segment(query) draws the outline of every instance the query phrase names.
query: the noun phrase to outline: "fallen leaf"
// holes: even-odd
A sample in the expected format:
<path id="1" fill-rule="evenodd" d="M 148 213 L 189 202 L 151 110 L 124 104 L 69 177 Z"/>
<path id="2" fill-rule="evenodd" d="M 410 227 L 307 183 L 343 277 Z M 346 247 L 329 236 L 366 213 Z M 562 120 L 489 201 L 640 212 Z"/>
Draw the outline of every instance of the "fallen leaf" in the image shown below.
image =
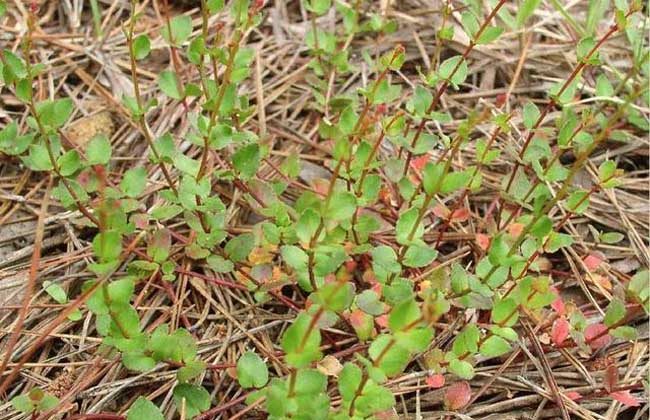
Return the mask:
<path id="1" fill-rule="evenodd" d="M 426 384 L 430 387 L 435 389 L 440 388 L 445 385 L 445 379 L 444 375 L 440 374 L 433 374 L 435 375 L 428 376 L 425 380 Z"/>
<path id="2" fill-rule="evenodd" d="M 483 234 L 476 234 L 476 240 L 477 244 L 483 251 L 487 251 L 489 247 L 490 243 L 490 239 L 487 235 Z"/>
<path id="3" fill-rule="evenodd" d="M 94 137 L 98 135 L 105 135 L 109 138 L 112 136 L 115 130 L 115 125 L 112 119 L 111 113 L 107 111 L 103 111 L 95 114 L 80 118 L 74 122 L 64 130 L 65 136 L 68 139 L 77 146 L 83 147 Z"/>
<path id="4" fill-rule="evenodd" d="M 591 272 L 595 270 L 601 264 L 603 260 L 597 256 L 593 254 L 590 254 L 583 258 L 583 261 L 587 270 Z"/>
<path id="5" fill-rule="evenodd" d="M 603 385 L 606 390 L 611 393 L 616 386 L 618 382 L 618 370 L 615 364 L 609 364 L 605 370 L 605 374 L 603 380 Z"/>
<path id="6" fill-rule="evenodd" d="M 327 376 L 332 376 L 337 377 L 343 367 L 339 360 L 335 356 L 328 355 L 323 358 L 317 365 L 317 369 L 322 373 Z"/>
<path id="7" fill-rule="evenodd" d="M 471 214 L 468 208 L 462 208 L 454 211 L 452 213 L 450 217 L 450 220 L 456 222 L 462 222 L 468 220 Z"/>
<path id="8" fill-rule="evenodd" d="M 568 398 L 573 401 L 577 401 L 583 398 L 583 396 L 579 393 L 575 391 L 568 391 L 563 394 Z"/>
<path id="9" fill-rule="evenodd" d="M 584 335 L 586 343 L 594 350 L 598 349 L 607 345 L 612 342 L 612 337 L 605 332 L 609 329 L 603 324 L 599 323 L 589 325 L 585 328 Z"/>
<path id="10" fill-rule="evenodd" d="M 566 339 L 568 337 L 569 333 L 570 324 L 564 317 L 560 317 L 554 321 L 551 334 L 553 342 L 558 346 L 562 344 Z"/>
<path id="11" fill-rule="evenodd" d="M 627 391 L 619 391 L 611 393 L 610 395 L 614 400 L 618 401 L 627 406 L 632 407 L 639 407 L 640 403 L 637 398 L 630 394 L 630 391 L 626 390 Z"/>
<path id="12" fill-rule="evenodd" d="M 470 401 L 471 395 L 471 388 L 468 382 L 464 381 L 460 382 L 457 382 L 449 386 L 446 391 L 444 398 L 444 402 L 445 406 L 448 410 L 457 410 L 463 407 Z"/>

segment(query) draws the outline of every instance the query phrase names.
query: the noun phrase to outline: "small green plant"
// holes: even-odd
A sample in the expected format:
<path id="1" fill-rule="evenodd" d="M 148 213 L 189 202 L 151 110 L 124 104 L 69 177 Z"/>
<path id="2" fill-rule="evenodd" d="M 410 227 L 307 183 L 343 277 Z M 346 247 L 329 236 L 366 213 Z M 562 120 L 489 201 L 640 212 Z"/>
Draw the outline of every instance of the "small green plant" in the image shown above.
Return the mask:
<path id="1" fill-rule="evenodd" d="M 12 406 L 21 413 L 26 414 L 31 414 L 33 419 L 40 413 L 48 411 L 55 407 L 59 404 L 59 399 L 45 392 L 39 388 L 34 388 L 25 394 L 14 397 L 11 401 Z"/>
<path id="2" fill-rule="evenodd" d="M 576 240 L 567 226 L 571 217 L 586 214 L 594 194 L 620 186 L 625 176 L 615 159 L 603 159 L 594 167 L 589 158 L 611 138 L 627 136 L 620 126 L 648 135 L 647 107 L 648 55 L 640 4 L 615 1 L 610 27 L 599 36 L 594 21 L 605 16 L 592 1 L 586 23 L 568 19 L 582 37 L 576 44 L 573 68 L 545 96 L 508 111 L 502 102 L 481 104 L 460 116 L 443 106 L 447 92 L 468 90 L 472 51 L 495 42 L 504 34 L 524 29 L 541 2 L 524 0 L 514 17 L 504 0 L 491 1 L 487 11 L 480 2 L 445 3 L 431 69 L 418 68 L 419 79 L 401 83 L 411 47 L 398 44 L 380 53 L 364 48 L 358 61 L 350 54 L 356 38 L 381 38 L 397 30 L 397 24 L 361 1 L 304 0 L 309 25 L 304 38 L 310 75 L 310 111 L 319 117 L 316 135 L 330 176 L 305 187 L 299 179 L 300 163 L 296 155 L 287 158 L 274 182 L 260 176 L 260 169 L 273 153 L 273 146 L 251 122 L 258 111 L 246 91 L 257 51 L 246 43 L 265 18 L 264 1 L 200 1 L 200 30 L 194 32 L 190 15 L 166 16 L 158 34 L 136 32 L 144 4 L 131 0 L 130 18 L 122 23 L 133 90 L 120 98 L 132 125 L 148 146 L 147 160 L 117 175 L 111 170 L 115 151 L 108 136 L 95 136 L 83 149 L 64 146 L 63 130 L 74 110 L 74 101 L 67 97 L 44 99 L 33 92 L 46 67 L 32 61 L 36 18 L 31 12 L 21 54 L 4 48 L 1 55 L 0 82 L 30 111 L 25 124 L 13 119 L 0 130 L 0 151 L 33 171 L 53 174 L 57 182 L 51 194 L 65 208 L 78 212 L 92 231 L 92 260 L 78 296 L 72 300 L 60 283 L 44 282 L 43 290 L 59 304 L 68 306 L 63 316 L 78 322 L 89 312 L 102 342 L 101 357 L 116 357 L 127 372 L 148 372 L 159 366 L 176 371 L 171 401 L 183 418 L 211 418 L 223 409 L 216 404 L 209 370 L 224 368 L 203 361 L 193 325 L 181 312 L 177 322 L 144 323 L 139 309 L 140 291 L 155 284 L 175 306 L 179 298 L 172 286 L 183 275 L 203 276 L 222 287 L 248 291 L 260 306 L 279 301 L 294 318 L 278 338 L 277 353 L 242 352 L 230 371 L 243 391 L 239 400 L 275 419 L 381 419 L 397 405 L 390 383 L 417 360 L 434 389 L 448 382 L 443 403 L 449 411 L 463 411 L 474 398 L 470 384 L 482 362 L 516 352 L 531 321 L 550 335 L 547 351 L 576 347 L 591 355 L 615 340 L 636 340 L 636 331 L 627 321 L 650 308 L 649 271 L 641 269 L 613 291 L 603 314 L 589 320 L 580 307 L 565 305 L 552 272 L 542 267 L 542 258 L 569 250 Z M 186 113 L 187 132 L 182 140 L 174 130 L 155 132 L 149 122 L 161 104 L 142 87 L 139 67 L 159 41 L 169 50 L 169 67 L 155 76 L 158 91 Z M 604 70 L 599 51 L 611 38 L 622 33 L 633 47 L 628 74 Z M 47 412 L 57 407 L 58 399 L 35 389 L 12 400 L 15 409 L 28 414 Z M 126 420 L 170 418 L 154 402 L 139 396 L 126 412 Z M 335 326 L 359 346 L 340 358 L 323 339 L 325 330 Z M 450 254 L 445 245 L 450 230 L 471 225 L 472 238 L 467 252 Z M 258 221 L 247 231 L 233 231 L 229 225 L 232 207 L 242 205 L 254 212 Z M 467 43 L 461 53 L 443 54 L 444 46 L 455 37 L 451 19 L 460 19 Z M 630 406 L 638 401 L 613 376 L 605 394 Z M 354 73 L 362 65 L 369 79 L 354 88 L 339 89 L 336 79 Z M 602 231 L 596 239 L 606 245 L 625 240 L 624 233 Z M 468 207 L 467 197 L 481 193 L 489 197 L 489 208 Z M 329 376 L 320 366 L 326 356 L 335 358 L 341 367 Z M 231 29 L 214 34 L 211 21 L 227 16 Z M 598 105 L 578 112 L 576 101 L 585 94 Z M 586 187 L 575 180 L 588 167 L 596 180 Z M 97 37 L 102 35 L 97 2 L 91 1 Z M 319 24 L 329 12 L 341 22 L 333 29 Z M 459 159 L 465 149 L 474 148 L 473 161 Z M 155 201 L 141 198 L 155 187 Z M 187 141 L 195 153 L 187 153 L 180 142 Z M 5 392 L 12 379 L 6 379 L 0 387 Z M 163 182 L 149 179 L 155 171 Z M 275 373 L 266 365 L 273 358 Z M 501 174 L 496 180 L 488 168 Z"/>

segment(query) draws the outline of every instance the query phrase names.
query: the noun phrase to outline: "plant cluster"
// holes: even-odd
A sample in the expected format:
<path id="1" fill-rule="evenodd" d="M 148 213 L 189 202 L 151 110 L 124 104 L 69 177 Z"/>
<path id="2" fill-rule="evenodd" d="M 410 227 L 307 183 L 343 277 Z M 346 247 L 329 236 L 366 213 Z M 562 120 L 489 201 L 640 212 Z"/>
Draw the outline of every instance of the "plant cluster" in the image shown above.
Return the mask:
<path id="1" fill-rule="evenodd" d="M 260 306 L 279 301 L 294 319 L 279 335 L 276 354 L 243 353 L 230 371 L 245 392 L 240 400 L 274 419 L 378 419 L 397 404 L 387 382 L 403 373 L 417 358 L 426 369 L 427 384 L 446 388 L 445 404 L 449 410 L 462 410 L 472 399 L 469 383 L 482 362 L 507 355 L 528 344 L 521 336 L 546 330 L 552 338 L 544 352 L 576 347 L 591 355 L 616 340 L 636 340 L 636 329 L 627 323 L 650 310 L 649 272 L 642 268 L 624 284 L 617 284 L 602 317 L 588 319 L 578 307 L 565 304 L 552 275 L 541 266 L 542 256 L 563 252 L 577 239 L 564 229 L 571 217 L 585 213 L 594 194 L 620 185 L 625 175 L 613 159 L 603 160 L 595 169 L 598 181 L 587 189 L 574 182 L 578 173 L 590 165 L 589 157 L 613 138 L 624 138 L 627 130 L 648 132 L 648 121 L 638 104 L 648 107 L 648 50 L 644 39 L 645 21 L 638 2 L 615 1 L 607 32 L 597 33 L 593 21 L 581 28 L 572 70 L 540 101 L 528 101 L 512 112 L 504 107 L 507 98 L 478 106 L 451 128 L 452 115 L 442 107 L 446 92 L 466 87 L 472 51 L 526 26 L 540 1 L 524 0 L 514 16 L 502 0 L 489 1 L 489 11 L 479 1 L 448 2 L 441 12 L 445 23 L 457 13 L 468 42 L 463 52 L 444 58 L 443 46 L 455 37 L 452 24 L 437 28 L 435 64 L 408 87 L 399 77 L 409 49 L 397 44 L 380 55 L 363 50 L 362 63 L 352 57 L 351 46 L 359 37 L 381 37 L 396 30 L 398 25 L 357 1 L 304 0 L 311 25 L 304 37 L 308 52 L 313 114 L 318 115 L 318 141 L 327 152 L 330 177 L 305 186 L 300 179 L 300 159 L 291 155 L 277 171 L 280 181 L 269 182 L 258 175 L 272 148 L 252 123 L 257 108 L 242 88 L 250 77 L 256 50 L 245 45 L 253 29 L 265 19 L 263 0 L 201 0 L 201 29 L 194 34 L 189 15 L 167 16 L 160 34 L 170 52 L 170 69 L 157 74 L 159 91 L 186 109 L 190 130 L 182 140 L 171 131 L 156 136 L 147 122 L 159 102 L 139 86 L 138 64 L 152 52 L 153 39 L 136 31 L 142 11 L 138 0 L 131 0 L 130 18 L 121 26 L 128 46 L 133 93 L 121 98 L 135 128 L 149 147 L 148 163 L 117 175 L 111 171 L 113 149 L 108 136 L 96 136 L 83 148 L 68 146 L 63 130 L 75 106 L 70 97 L 43 99 L 33 93 L 38 79 L 47 69 L 30 54 L 36 24 L 32 15 L 19 53 L 5 48 L 0 56 L 0 81 L 30 112 L 26 122 L 10 121 L 0 132 L 0 151 L 35 172 L 49 172 L 56 180 L 51 196 L 69 210 L 78 211 L 93 236 L 93 258 L 87 269 L 94 275 L 72 299 L 56 281 L 41 285 L 56 302 L 67 305 L 57 320 L 80 321 L 88 310 L 93 316 L 95 333 L 103 338 L 100 351 L 105 358 L 117 357 L 129 372 L 148 372 L 161 365 L 175 370 L 174 403 L 182 418 L 207 418 L 220 412 L 213 404 L 208 373 L 213 366 L 201 359 L 192 325 L 143 327 L 138 309 L 139 291 L 156 281 L 176 304 L 169 285 L 192 266 L 220 286 L 248 290 Z M 599 49 L 614 36 L 624 36 L 633 47 L 628 74 L 603 71 Z M 229 231 L 230 200 L 216 184 L 237 191 L 259 218 L 247 233 Z M 447 233 L 478 219 L 471 253 L 445 255 Z M 57 405 L 57 399 L 36 389 L 12 399 L 15 408 L 25 413 L 46 413 Z M 125 415 L 126 420 L 165 419 L 155 402 L 139 397 Z M 369 69 L 367 84 L 340 92 L 331 85 L 361 64 Z M 340 356 L 324 341 L 324 331 L 335 328 L 355 338 L 351 351 Z M 488 190 L 492 193 L 490 208 L 468 208 L 468 196 Z M 638 403 L 628 390 L 617 388 L 614 376 L 607 393 L 627 405 Z M 584 112 L 576 112 L 574 102 L 581 94 L 603 99 Z M 341 23 L 332 33 L 318 22 L 326 13 L 334 13 Z M 216 15 L 230 16 L 231 31 L 215 30 L 210 23 Z M 510 161 L 500 180 L 488 179 L 486 170 Z M 470 145 L 475 148 L 475 160 L 468 163 L 457 158 Z M 600 240 L 611 244 L 624 239 L 619 233 L 604 232 Z M 586 72 L 595 77 L 595 89 L 585 94 Z M 154 202 L 138 199 L 150 188 L 157 188 Z M 199 152 L 192 156 L 179 147 L 183 139 Z M 577 396 L 559 394 L 557 404 L 562 407 Z M 0 390 L 6 391 L 17 373 L 4 377 Z M 287 190 L 299 185 L 299 197 L 289 200 Z M 282 366 L 277 375 L 269 373 L 267 362 Z M 503 147 L 503 139 L 522 139 Z M 325 361 L 338 367 L 324 370 Z M 190 101 L 201 105 L 190 111 Z"/>

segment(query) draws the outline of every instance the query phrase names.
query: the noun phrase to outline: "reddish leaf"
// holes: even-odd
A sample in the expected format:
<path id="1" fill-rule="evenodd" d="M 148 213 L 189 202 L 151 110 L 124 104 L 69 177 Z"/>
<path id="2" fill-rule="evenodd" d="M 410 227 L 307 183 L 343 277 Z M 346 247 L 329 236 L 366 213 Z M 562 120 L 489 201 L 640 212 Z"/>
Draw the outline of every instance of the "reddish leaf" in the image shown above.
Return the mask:
<path id="1" fill-rule="evenodd" d="M 568 391 L 563 394 L 568 398 L 573 401 L 577 401 L 583 398 L 583 396 L 579 393 L 575 391 Z"/>
<path id="2" fill-rule="evenodd" d="M 594 254 L 590 254 L 583 258 L 583 261 L 588 271 L 592 272 L 593 271 L 601 264 L 603 260 L 598 256 Z"/>
<path id="3" fill-rule="evenodd" d="M 386 314 L 376 317 L 375 320 L 376 322 L 380 327 L 385 328 L 388 326 L 388 315 Z"/>
<path id="4" fill-rule="evenodd" d="M 618 382 L 618 370 L 614 363 L 608 365 L 606 369 L 605 368 L 605 373 L 603 381 L 604 388 L 610 393 L 616 386 Z"/>
<path id="5" fill-rule="evenodd" d="M 416 172 L 420 173 L 422 169 L 430 159 L 430 156 L 426 154 L 423 155 L 417 158 L 415 158 L 411 161 L 411 165 L 416 171 Z"/>
<path id="6" fill-rule="evenodd" d="M 640 405 L 640 403 L 637 398 L 630 394 L 630 391 L 626 390 L 627 391 L 619 391 L 611 393 L 610 395 L 614 400 L 618 401 L 627 406 L 632 407 L 636 407 Z"/>
<path id="7" fill-rule="evenodd" d="M 440 388 L 445 385 L 445 379 L 444 375 L 440 374 L 433 374 L 435 375 L 428 376 L 425 381 L 428 386 L 435 389 Z"/>
<path id="8" fill-rule="evenodd" d="M 376 283 L 371 287 L 371 291 L 372 290 L 380 296 L 382 295 L 382 284 L 380 283 Z"/>
<path id="9" fill-rule="evenodd" d="M 595 350 L 607 345 L 612 341 L 612 337 L 607 333 L 607 328 L 604 324 L 596 323 L 597 324 L 592 324 L 586 327 L 584 333 L 586 343 L 593 349 Z"/>
<path id="10" fill-rule="evenodd" d="M 501 108 L 506 102 L 508 98 L 508 94 L 506 93 L 501 93 L 496 96 L 496 99 L 495 104 L 497 108 Z"/>
<path id="11" fill-rule="evenodd" d="M 461 208 L 461 209 L 456 210 L 451 214 L 450 219 L 451 221 L 460 222 L 468 220 L 470 216 L 470 212 L 469 209 L 465 208 Z"/>
<path id="12" fill-rule="evenodd" d="M 570 325 L 568 321 L 564 317 L 560 317 L 554 321 L 552 328 L 551 336 L 554 343 L 559 346 L 565 341 L 569 334 L 569 329 Z"/>
<path id="13" fill-rule="evenodd" d="M 433 214 L 441 218 L 446 218 L 449 214 L 449 210 L 445 207 L 441 205 L 437 204 L 439 205 L 434 206 L 433 210 Z"/>
<path id="14" fill-rule="evenodd" d="M 446 391 L 444 399 L 444 403 L 446 408 L 450 410 L 457 410 L 463 407 L 470 401 L 471 395 L 471 389 L 469 383 L 465 381 L 457 382 L 449 386 Z"/>
<path id="15" fill-rule="evenodd" d="M 551 289 L 553 293 L 554 293 L 556 297 L 555 301 L 551 304 L 551 307 L 556 311 L 558 315 L 564 315 L 565 311 L 565 305 L 558 291 L 553 286 Z"/>
<path id="16" fill-rule="evenodd" d="M 478 245 L 483 251 L 487 251 L 489 247 L 490 243 L 490 239 L 487 235 L 483 234 L 476 234 L 476 241 Z"/>
<path id="17" fill-rule="evenodd" d="M 363 325 L 365 321 L 365 313 L 359 309 L 355 309 L 357 310 L 352 311 L 349 316 L 349 320 L 350 324 L 354 327 L 359 327 Z"/>
<path id="18" fill-rule="evenodd" d="M 518 237 L 521 233 L 522 232 L 525 225 L 522 223 L 511 223 L 507 228 L 508 232 L 514 237 Z"/>

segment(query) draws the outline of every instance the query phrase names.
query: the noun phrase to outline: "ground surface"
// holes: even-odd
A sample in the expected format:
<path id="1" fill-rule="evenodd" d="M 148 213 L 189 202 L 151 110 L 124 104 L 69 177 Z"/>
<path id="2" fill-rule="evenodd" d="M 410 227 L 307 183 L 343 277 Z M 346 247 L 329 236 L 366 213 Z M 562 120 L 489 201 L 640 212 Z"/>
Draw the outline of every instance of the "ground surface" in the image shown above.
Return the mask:
<path id="1" fill-rule="evenodd" d="M 121 27 L 128 15 L 127 1 L 99 1 L 103 36 L 96 38 L 88 5 L 76 0 L 40 1 L 33 55 L 48 66 L 34 92 L 41 97 L 70 96 L 75 102 L 75 112 L 63 130 L 79 148 L 100 132 L 109 135 L 113 146 L 112 177 L 146 161 L 147 146 L 119 99 L 132 91 L 127 51 Z M 40 248 L 37 281 L 9 369 L 32 346 L 62 308 L 43 291 L 43 281 L 57 281 L 72 297 L 78 294 L 81 282 L 92 276 L 87 270 L 92 229 L 79 222 L 79 215 L 51 201 L 41 227 L 36 223 L 49 183 L 48 173 L 33 173 L 8 156 L 0 156 L 0 346 L 6 344 L 24 298 L 33 253 Z M 611 141 L 592 155 L 591 162 L 574 181 L 585 186 L 593 185 L 595 167 L 606 158 L 613 158 L 627 171 L 623 183 L 614 189 L 594 194 L 588 212 L 571 217 L 564 230 L 578 238 L 573 246 L 544 260 L 545 268 L 562 286 L 563 296 L 593 314 L 606 306 L 615 287 L 649 264 L 648 135 L 630 128 L 624 142 Z M 303 41 L 310 22 L 296 2 L 274 1 L 264 9 L 265 21 L 249 36 L 249 45 L 257 49 L 252 77 L 243 85 L 257 107 L 248 129 L 261 133 L 273 150 L 257 176 L 267 181 L 281 178 L 276 170 L 290 155 L 298 154 L 301 162 L 300 184 L 331 176 L 324 164 L 327 149 L 317 136 L 318 114 L 311 110 L 310 71 Z M 277 352 L 278 337 L 294 315 L 292 311 L 276 301 L 257 305 L 248 292 L 211 283 L 212 274 L 205 272 L 205 276 L 183 275 L 164 287 L 155 282 L 138 292 L 138 308 L 144 328 L 166 321 L 178 327 L 187 321 L 198 338 L 200 358 L 216 366 L 204 377 L 214 395 L 213 406 L 225 405 L 243 395 L 228 369 L 247 348 Z M 68 413 L 123 412 L 138 395 L 155 398 L 168 413 L 174 413 L 170 396 L 175 369 L 162 365 L 145 374 L 131 374 L 113 360 L 96 356 L 100 340 L 86 311 L 80 322 L 65 322 L 35 351 L 9 389 L 9 398 L 37 385 L 57 395 Z M 548 87 L 566 77 L 575 64 L 576 33 L 550 2 L 544 1 L 526 31 L 508 32 L 488 48 L 478 47 L 469 56 L 469 77 L 460 92 L 448 91 L 441 103 L 457 121 L 477 106 L 505 100 L 504 110 L 519 109 L 526 97 L 544 105 Z M 360 54 L 364 48 L 374 55 L 388 51 L 398 43 L 406 46 L 407 60 L 398 76 L 406 87 L 418 78 L 417 68 L 428 69 L 436 51 L 435 33 L 440 21 L 440 2 L 433 0 L 379 1 L 371 9 L 398 22 L 398 32 L 378 38 L 360 37 L 349 46 L 356 70 L 333 83 L 334 94 L 366 84 L 369 71 Z M 466 418 L 558 418 L 537 353 L 522 356 L 483 363 L 472 383 L 475 392 L 485 385 L 481 398 L 465 411 Z M 636 342 L 617 342 L 601 353 L 588 356 L 571 349 L 545 355 L 557 386 L 589 394 L 600 380 L 603 358 L 616 362 L 627 384 L 637 383 L 648 374 L 648 335 L 644 317 L 633 320 L 641 334 Z M 141 88 L 146 96 L 159 98 L 159 107 L 148 119 L 153 134 L 171 131 L 180 140 L 188 133 L 188 113 L 182 104 L 159 94 L 155 76 L 170 66 L 169 51 L 158 34 L 163 21 L 162 1 L 149 2 L 136 30 L 148 32 L 153 42 L 152 55 L 139 65 Z M 406 373 L 388 382 L 397 397 L 397 414 L 403 418 L 440 418 L 442 393 L 425 384 L 424 364 L 418 359 Z M 498 144 L 505 152 L 484 181 L 488 187 L 468 197 L 469 208 L 486 209 L 509 166 L 507 149 L 521 139 L 521 116 L 515 113 L 512 133 L 502 136 Z M 441 262 L 473 255 L 481 220 L 455 224 L 445 236 Z M 229 209 L 229 233 L 247 232 L 256 220 L 241 192 L 228 185 L 215 185 Z M 5 49 L 18 50 L 28 5 L 18 1 L 0 21 L 0 43 Z M 578 418 L 618 418 L 623 406 L 597 393 L 570 410 Z M 602 47 L 607 67 L 622 74 L 629 70 L 629 45 L 623 35 L 616 35 Z M 8 117 L 22 121 L 26 111 L 6 89 L 0 97 L 0 127 Z M 190 14 L 197 30 L 200 24 L 197 2 L 173 2 L 170 14 Z M 153 202 L 164 178 L 152 165 L 144 202 Z M 445 56 L 463 52 L 468 41 L 459 30 L 441 52 Z M 345 344 L 334 352 L 355 351 L 354 336 L 345 331 L 333 332 Z M 612 245 L 597 242 L 599 232 L 621 232 L 625 239 Z M 568 14 L 582 22 L 588 1 L 569 3 Z M 19 418 L 5 398 L 0 405 L 0 420 Z M 473 161 L 476 153 L 472 145 L 461 151 L 458 163 Z M 631 411 L 630 417 L 647 417 L 647 400 L 637 391 L 645 408 Z M 389 228 L 381 231 L 377 240 L 392 241 L 395 233 Z M 186 142 L 180 146 L 189 156 L 198 156 L 200 151 Z M 226 418 L 244 408 L 240 404 L 218 413 Z M 283 196 L 288 202 L 296 197 L 297 187 L 291 186 Z M 585 90 L 593 89 L 595 80 L 587 70 Z M 318 21 L 325 27 L 334 25 L 330 13 Z M 598 27 L 600 34 L 606 31 L 611 19 L 605 17 Z M 300 307 L 305 296 L 286 292 Z M 585 267 L 585 257 L 591 255 L 601 263 Z M 436 129 L 450 133 L 455 127 L 454 121 Z M 550 343 L 548 331 L 537 335 L 540 343 Z M 271 363 L 272 374 L 285 374 L 285 370 Z M 190 98 L 185 105 L 191 111 L 200 105 Z M 201 267 L 187 265 L 189 272 L 204 273 Z M 187 80 L 197 77 L 185 63 Z M 577 106 L 587 108 L 593 105 L 587 100 Z M 256 417 L 254 410 L 244 416 Z"/>

